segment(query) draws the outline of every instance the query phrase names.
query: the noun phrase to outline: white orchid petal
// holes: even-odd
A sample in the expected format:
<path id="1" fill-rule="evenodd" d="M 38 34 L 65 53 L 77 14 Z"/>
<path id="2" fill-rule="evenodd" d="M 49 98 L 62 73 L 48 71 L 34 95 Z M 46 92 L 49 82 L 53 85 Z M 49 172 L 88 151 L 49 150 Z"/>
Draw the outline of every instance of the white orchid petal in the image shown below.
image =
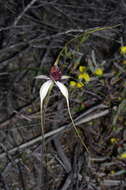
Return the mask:
<path id="1" fill-rule="evenodd" d="M 44 75 L 40 75 L 35 77 L 37 79 L 44 79 L 49 80 L 50 78 L 48 76 Z"/>
<path id="2" fill-rule="evenodd" d="M 43 102 L 49 91 L 52 87 L 54 83 L 52 80 L 49 80 L 43 84 L 40 89 L 40 105 L 41 119 L 41 123 L 42 137 L 44 140 L 44 122 L 43 107 Z M 42 141 L 43 147 L 46 147 L 43 145 L 45 145 L 44 141 Z"/>
<path id="3" fill-rule="evenodd" d="M 58 87 L 63 95 L 66 99 L 68 102 L 68 91 L 66 86 L 60 82 L 58 81 L 55 82 Z"/>
<path id="4" fill-rule="evenodd" d="M 63 79 L 67 79 L 72 78 L 70 76 L 64 75 L 60 78 Z"/>
<path id="5" fill-rule="evenodd" d="M 41 104 L 42 104 L 49 90 L 53 84 L 53 81 L 51 80 L 49 80 L 43 84 L 40 89 L 40 94 Z"/>

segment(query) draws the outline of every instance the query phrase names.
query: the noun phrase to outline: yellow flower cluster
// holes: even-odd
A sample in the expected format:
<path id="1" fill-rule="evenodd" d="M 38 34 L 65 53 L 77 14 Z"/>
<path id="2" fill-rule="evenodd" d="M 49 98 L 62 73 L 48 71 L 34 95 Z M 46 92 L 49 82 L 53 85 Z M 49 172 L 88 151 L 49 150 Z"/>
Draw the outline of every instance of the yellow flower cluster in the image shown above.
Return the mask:
<path id="1" fill-rule="evenodd" d="M 70 86 L 72 87 L 76 87 L 80 88 L 84 86 L 85 85 L 81 82 L 70 81 Z"/>
<path id="2" fill-rule="evenodd" d="M 78 75 L 78 79 L 83 79 L 87 82 L 91 81 L 90 80 L 90 77 L 88 73 L 84 72 L 85 73 L 81 73 Z"/>
<path id="3" fill-rule="evenodd" d="M 120 49 L 120 54 L 125 55 L 126 53 L 126 46 L 121 46 Z"/>
<path id="4" fill-rule="evenodd" d="M 84 66 L 80 66 L 79 68 L 80 74 L 78 75 L 78 79 L 83 80 L 86 82 L 89 82 L 90 81 L 90 77 L 88 73 L 86 71 L 86 67 Z"/>
<path id="5" fill-rule="evenodd" d="M 84 66 L 80 66 L 79 68 L 80 74 L 78 76 L 79 82 L 71 81 L 70 80 L 70 85 L 71 87 L 75 87 L 80 88 L 84 86 L 84 83 L 81 81 L 84 80 L 85 82 L 89 82 L 90 81 L 90 77 L 88 73 L 86 72 L 84 71 L 86 71 L 86 67 Z"/>
<path id="6" fill-rule="evenodd" d="M 89 75 L 86 71 L 86 67 L 84 66 L 80 66 L 79 69 L 79 75 L 78 76 L 79 82 L 71 81 L 70 82 L 70 86 L 72 87 L 76 87 L 80 88 L 83 87 L 85 82 L 89 82 L 91 79 Z M 103 69 L 101 68 L 96 68 L 94 72 L 95 75 L 98 76 L 102 76 L 103 74 Z"/>

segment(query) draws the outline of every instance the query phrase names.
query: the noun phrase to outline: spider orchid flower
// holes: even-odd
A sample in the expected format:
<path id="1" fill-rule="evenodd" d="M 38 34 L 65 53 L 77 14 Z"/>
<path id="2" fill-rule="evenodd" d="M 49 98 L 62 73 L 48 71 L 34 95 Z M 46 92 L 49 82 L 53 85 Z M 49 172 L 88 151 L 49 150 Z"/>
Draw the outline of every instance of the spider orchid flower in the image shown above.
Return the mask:
<path id="1" fill-rule="evenodd" d="M 58 66 L 56 65 L 52 66 L 51 68 L 49 77 L 45 75 L 40 75 L 34 78 L 39 79 L 43 79 L 48 80 L 41 86 L 40 90 L 40 94 L 41 108 L 41 113 L 42 115 L 43 107 L 43 103 L 48 93 L 52 88 L 55 85 L 59 88 L 61 92 L 66 99 L 68 111 L 71 121 L 76 133 L 80 140 L 82 144 L 85 148 L 87 151 L 88 152 L 89 152 L 79 133 L 76 127 L 71 114 L 70 110 L 69 101 L 69 97 L 67 88 L 64 84 L 60 82 L 63 79 L 67 79 L 71 77 L 64 75 L 63 76 Z M 42 128 L 42 134 L 44 134 L 43 124 L 41 122 Z"/>
<path id="2" fill-rule="evenodd" d="M 43 79 L 48 80 L 41 86 L 40 90 L 40 94 L 41 106 L 43 105 L 43 102 L 47 95 L 49 91 L 50 90 L 51 90 L 54 85 L 58 86 L 58 87 L 63 95 L 66 99 L 67 103 L 67 105 L 69 104 L 68 97 L 68 92 L 67 88 L 64 84 L 60 82 L 63 79 L 67 79 L 71 77 L 64 75 L 62 75 L 61 71 L 60 71 L 58 66 L 54 65 L 55 66 L 52 66 L 50 71 L 50 75 L 49 77 L 45 75 L 40 75 L 34 78 L 39 79 Z"/>

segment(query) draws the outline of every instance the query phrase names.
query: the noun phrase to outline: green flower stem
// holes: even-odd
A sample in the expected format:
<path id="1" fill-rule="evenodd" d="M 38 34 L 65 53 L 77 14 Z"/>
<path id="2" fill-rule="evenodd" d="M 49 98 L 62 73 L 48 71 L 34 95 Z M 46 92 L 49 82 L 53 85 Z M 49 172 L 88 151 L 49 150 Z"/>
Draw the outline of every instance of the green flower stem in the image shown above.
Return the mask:
<path id="1" fill-rule="evenodd" d="M 116 27 L 121 26 L 121 24 L 117 24 L 117 25 L 105 27 L 100 27 L 93 29 L 88 30 L 79 35 L 74 38 L 73 38 L 67 42 L 66 42 L 64 46 L 58 55 L 54 64 L 54 65 L 58 65 L 59 63 L 59 61 L 63 53 L 68 46 L 72 42 L 76 40 L 80 40 L 80 42 L 78 46 L 78 49 L 80 45 L 86 40 L 87 40 L 90 35 L 95 32 L 99 31 L 103 31 L 104 30 L 116 28 Z"/>

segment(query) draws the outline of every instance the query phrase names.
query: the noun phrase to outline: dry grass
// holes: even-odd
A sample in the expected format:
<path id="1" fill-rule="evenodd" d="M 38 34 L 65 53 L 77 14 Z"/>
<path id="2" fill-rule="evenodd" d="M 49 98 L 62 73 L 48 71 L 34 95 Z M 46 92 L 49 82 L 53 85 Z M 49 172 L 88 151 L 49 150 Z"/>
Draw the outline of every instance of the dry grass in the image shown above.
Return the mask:
<path id="1" fill-rule="evenodd" d="M 41 158 L 40 152 L 41 148 L 40 112 L 39 103 L 39 88 L 42 83 L 37 81 L 33 78 L 40 74 L 48 74 L 50 68 L 53 64 L 58 54 L 63 47 L 65 43 L 78 35 L 83 31 L 96 27 L 109 26 L 120 24 L 122 25 L 117 28 L 94 33 L 76 50 L 77 44 L 72 42 L 60 61 L 59 66 L 64 74 L 70 74 L 76 82 L 79 71 L 79 65 L 86 66 L 88 72 L 92 80 L 81 88 L 70 88 L 69 81 L 65 83 L 69 87 L 70 105 L 72 114 L 77 124 L 79 132 L 90 151 L 90 157 L 84 150 L 69 124 L 70 122 L 66 104 L 59 91 L 54 88 L 45 114 L 46 118 L 46 126 L 45 133 L 50 136 L 46 139 L 47 155 L 47 163 L 42 163 L 47 166 L 48 178 L 48 182 L 42 189 L 73 190 L 114 190 L 125 189 L 126 183 L 125 179 L 126 175 L 126 159 L 121 157 L 122 153 L 126 152 L 126 121 L 125 117 L 126 113 L 126 92 L 125 88 L 126 84 L 126 56 L 120 54 L 119 47 L 125 45 L 126 27 L 125 23 L 126 17 L 126 3 L 122 0 L 119 2 L 115 0 L 97 1 L 84 0 L 72 1 L 61 0 L 59 1 L 30 0 L 24 1 L 7 0 L 4 2 L 0 2 L 0 102 L 0 190 L 40 190 Z M 104 73 L 100 78 L 92 73 L 92 62 L 94 64 L 104 69 Z M 62 130 L 56 131 L 61 128 Z"/>

